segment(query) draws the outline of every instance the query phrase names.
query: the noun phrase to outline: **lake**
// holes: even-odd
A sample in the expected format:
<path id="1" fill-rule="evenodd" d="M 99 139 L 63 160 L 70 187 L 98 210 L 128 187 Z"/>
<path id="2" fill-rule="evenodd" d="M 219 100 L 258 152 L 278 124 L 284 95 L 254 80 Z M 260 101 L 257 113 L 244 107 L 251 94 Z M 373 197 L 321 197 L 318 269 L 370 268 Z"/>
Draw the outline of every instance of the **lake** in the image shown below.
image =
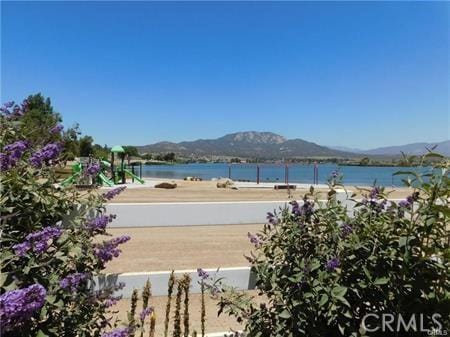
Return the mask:
<path id="1" fill-rule="evenodd" d="M 204 180 L 211 180 L 212 178 L 229 177 L 229 169 L 231 172 L 231 179 L 236 180 L 245 180 L 256 181 L 256 176 L 257 168 L 256 164 L 232 164 L 220 163 L 204 164 L 195 163 L 191 164 L 163 165 L 149 165 L 143 166 L 142 177 L 182 179 L 187 176 L 193 176 L 202 178 Z M 372 186 L 376 180 L 377 185 L 386 186 L 403 186 L 401 180 L 405 176 L 394 176 L 393 174 L 401 170 L 420 170 L 416 168 L 382 167 L 340 166 L 334 164 L 318 164 L 319 182 L 322 184 L 326 182 L 332 171 L 337 170 L 344 175 L 344 185 L 353 185 Z M 290 164 L 288 169 L 289 183 L 301 183 L 312 184 L 314 175 L 314 165 L 300 164 Z M 285 169 L 284 165 L 269 164 L 259 164 L 260 168 L 260 182 L 277 182 L 284 183 L 285 179 Z"/>

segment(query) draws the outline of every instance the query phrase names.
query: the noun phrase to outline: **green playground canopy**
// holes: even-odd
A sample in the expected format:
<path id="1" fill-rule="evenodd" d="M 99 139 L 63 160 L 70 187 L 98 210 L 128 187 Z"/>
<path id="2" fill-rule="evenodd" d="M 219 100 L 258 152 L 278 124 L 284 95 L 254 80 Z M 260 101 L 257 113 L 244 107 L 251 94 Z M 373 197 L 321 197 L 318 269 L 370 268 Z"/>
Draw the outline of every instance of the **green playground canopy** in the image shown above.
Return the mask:
<path id="1" fill-rule="evenodd" d="M 114 146 L 113 146 L 111 150 L 111 152 L 116 153 L 124 153 L 125 151 L 122 146 L 118 145 Z"/>

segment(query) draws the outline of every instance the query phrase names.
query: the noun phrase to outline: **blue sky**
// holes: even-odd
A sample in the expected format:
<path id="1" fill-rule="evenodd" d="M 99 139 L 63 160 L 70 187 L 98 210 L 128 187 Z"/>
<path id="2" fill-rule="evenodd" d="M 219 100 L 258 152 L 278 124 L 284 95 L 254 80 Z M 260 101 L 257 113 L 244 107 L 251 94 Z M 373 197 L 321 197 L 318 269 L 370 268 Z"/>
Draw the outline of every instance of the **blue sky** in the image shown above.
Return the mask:
<path id="1" fill-rule="evenodd" d="M 272 131 L 290 138 L 300 138 L 321 144 L 366 148 L 422 141 L 439 141 L 449 138 L 449 88 L 448 49 L 449 3 L 389 2 L 227 2 L 2 2 L 1 25 L 1 100 L 19 100 L 31 93 L 39 92 L 51 98 L 55 107 L 63 116 L 65 126 L 79 121 L 83 132 L 93 136 L 98 143 L 141 145 L 163 140 L 177 141 L 219 137 L 227 133 L 249 130 Z"/>

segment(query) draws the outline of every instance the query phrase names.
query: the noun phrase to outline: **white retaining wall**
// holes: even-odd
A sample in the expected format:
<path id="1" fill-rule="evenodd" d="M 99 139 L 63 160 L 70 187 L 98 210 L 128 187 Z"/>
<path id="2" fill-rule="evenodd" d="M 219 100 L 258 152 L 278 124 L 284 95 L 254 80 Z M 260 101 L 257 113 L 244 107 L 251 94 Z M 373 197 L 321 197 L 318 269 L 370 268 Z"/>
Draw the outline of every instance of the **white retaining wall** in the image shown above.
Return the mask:
<path id="1" fill-rule="evenodd" d="M 95 282 L 96 284 L 95 289 L 103 288 L 106 286 L 116 285 L 123 281 L 126 284 L 124 289 L 116 292 L 115 295 L 121 295 L 125 298 L 130 298 L 134 289 L 140 290 L 140 292 L 148 279 L 152 284 L 152 294 L 155 296 L 162 296 L 167 295 L 167 287 L 171 271 L 159 271 L 157 272 L 144 272 L 132 273 L 112 274 L 96 277 Z M 223 268 L 219 270 L 215 269 L 203 269 L 209 273 L 211 277 L 219 278 L 223 278 L 223 282 L 228 285 L 235 287 L 240 290 L 245 290 L 254 289 L 254 279 L 250 272 L 250 267 L 237 267 L 233 268 Z M 175 272 L 175 277 L 180 277 L 187 272 L 192 278 L 191 286 L 191 293 L 200 293 L 199 277 L 196 270 L 180 270 Z"/>
<path id="2" fill-rule="evenodd" d="M 179 226 L 212 225 L 241 224 L 265 223 L 267 212 L 285 206 L 287 202 L 281 201 L 258 201 L 256 202 L 195 202 L 173 203 L 112 203 L 107 205 L 107 213 L 116 214 L 117 218 L 108 226 L 112 227 L 144 227 Z"/>
<path id="3" fill-rule="evenodd" d="M 271 212 L 285 207 L 289 203 L 286 201 L 241 201 L 237 202 L 178 202 L 170 203 L 166 202 L 162 203 L 109 203 L 106 208 L 108 213 L 116 214 L 117 218 L 108 226 L 112 227 L 155 227 L 178 226 L 213 225 L 225 225 L 248 224 L 262 223 L 266 222 L 267 212 Z M 343 190 L 338 192 L 338 197 L 341 201 L 346 203 L 350 211 L 353 203 L 346 200 L 346 194 Z"/>

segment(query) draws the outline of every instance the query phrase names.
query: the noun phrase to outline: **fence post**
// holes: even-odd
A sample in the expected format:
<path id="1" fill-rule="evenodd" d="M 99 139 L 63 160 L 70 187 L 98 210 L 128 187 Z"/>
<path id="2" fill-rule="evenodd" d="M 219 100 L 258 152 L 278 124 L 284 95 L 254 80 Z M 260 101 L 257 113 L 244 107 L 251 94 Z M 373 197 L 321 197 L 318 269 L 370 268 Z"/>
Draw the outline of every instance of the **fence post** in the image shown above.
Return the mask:
<path id="1" fill-rule="evenodd" d="M 285 185 L 288 185 L 288 166 L 289 165 L 285 164 Z"/>
<path id="2" fill-rule="evenodd" d="M 259 184 L 260 182 L 260 168 L 258 164 L 257 167 L 257 172 L 256 183 Z"/>
<path id="3" fill-rule="evenodd" d="M 318 163 L 316 162 L 314 162 L 314 173 L 313 184 L 317 185 L 318 183 Z"/>

